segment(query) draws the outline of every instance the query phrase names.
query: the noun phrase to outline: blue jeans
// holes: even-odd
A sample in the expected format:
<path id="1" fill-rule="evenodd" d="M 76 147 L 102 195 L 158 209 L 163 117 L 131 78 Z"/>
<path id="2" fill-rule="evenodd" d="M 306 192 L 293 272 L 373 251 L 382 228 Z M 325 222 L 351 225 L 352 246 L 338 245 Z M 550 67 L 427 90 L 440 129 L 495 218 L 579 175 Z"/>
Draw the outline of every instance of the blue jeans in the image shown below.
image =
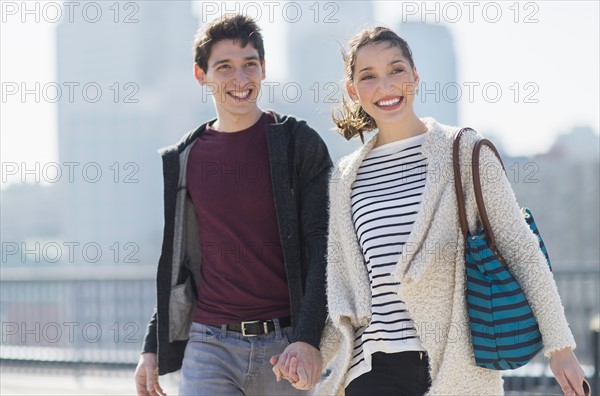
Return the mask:
<path id="1" fill-rule="evenodd" d="M 245 337 L 239 333 L 226 330 L 226 326 L 218 327 L 194 322 L 191 327 L 189 340 L 186 347 L 181 373 L 179 395 L 184 396 L 209 395 L 306 395 L 308 391 L 303 391 L 293 388 L 289 382 L 285 380 L 277 382 L 269 360 L 271 356 L 281 353 L 290 344 L 289 338 L 292 331 L 291 327 L 281 329 L 277 320 L 275 320 L 275 330 L 268 334 L 252 337 Z"/>

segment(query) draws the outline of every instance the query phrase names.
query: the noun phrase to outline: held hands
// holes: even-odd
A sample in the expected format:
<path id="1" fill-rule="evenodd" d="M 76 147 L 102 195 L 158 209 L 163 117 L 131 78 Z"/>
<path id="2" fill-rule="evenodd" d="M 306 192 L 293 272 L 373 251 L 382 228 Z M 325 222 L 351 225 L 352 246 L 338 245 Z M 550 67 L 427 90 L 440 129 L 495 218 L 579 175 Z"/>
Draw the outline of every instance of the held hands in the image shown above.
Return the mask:
<path id="1" fill-rule="evenodd" d="M 140 358 L 137 366 L 135 372 L 136 391 L 138 396 L 154 396 L 158 395 L 163 396 L 167 396 L 159 384 L 158 379 L 158 369 L 156 355 L 155 353 L 143 353 Z"/>
<path id="2" fill-rule="evenodd" d="M 288 380 L 295 389 L 306 390 L 313 388 L 319 382 L 321 371 L 321 355 L 319 350 L 307 343 L 299 341 L 291 344 L 279 355 L 271 356 L 270 363 L 274 366 L 273 369 L 278 382 L 282 379 Z"/>
<path id="3" fill-rule="evenodd" d="M 567 348 L 554 352 L 550 357 L 550 367 L 565 396 L 585 396 L 583 385 L 584 379 L 584 372 L 571 348 Z"/>

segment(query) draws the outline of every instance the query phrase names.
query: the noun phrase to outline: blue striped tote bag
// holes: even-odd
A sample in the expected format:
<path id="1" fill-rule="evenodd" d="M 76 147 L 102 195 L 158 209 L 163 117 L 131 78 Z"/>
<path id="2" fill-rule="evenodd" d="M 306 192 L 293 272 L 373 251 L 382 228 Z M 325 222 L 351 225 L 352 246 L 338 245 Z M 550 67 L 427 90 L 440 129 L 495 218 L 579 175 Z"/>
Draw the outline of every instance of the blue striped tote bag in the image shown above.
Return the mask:
<path id="1" fill-rule="evenodd" d="M 453 150 L 454 176 L 461 230 L 465 238 L 465 254 L 467 283 L 466 296 L 475 361 L 477 366 L 495 370 L 515 369 L 528 363 L 542 348 L 542 339 L 537 322 L 518 282 L 510 272 L 505 260 L 497 249 L 483 200 L 480 177 L 479 158 L 481 147 L 487 144 L 497 156 L 504 169 L 501 158 L 493 144 L 488 139 L 481 139 L 475 143 L 472 156 L 473 184 L 481 227 L 472 235 L 468 230 L 462 183 L 460 174 L 459 143 L 460 137 L 467 128 L 460 130 L 455 136 Z M 522 207 L 521 212 L 524 220 L 538 238 L 539 245 L 550 267 L 548 254 L 530 210 Z"/>

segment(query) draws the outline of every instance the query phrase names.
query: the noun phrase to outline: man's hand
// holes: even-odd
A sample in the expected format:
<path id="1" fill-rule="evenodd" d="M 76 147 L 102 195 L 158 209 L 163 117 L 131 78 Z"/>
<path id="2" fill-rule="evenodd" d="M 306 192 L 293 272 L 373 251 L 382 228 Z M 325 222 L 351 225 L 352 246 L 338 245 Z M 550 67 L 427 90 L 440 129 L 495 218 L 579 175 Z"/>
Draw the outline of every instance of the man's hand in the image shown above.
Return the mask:
<path id="1" fill-rule="evenodd" d="M 552 353 L 550 360 L 550 367 L 565 396 L 584 396 L 583 382 L 584 378 L 584 373 L 578 361 L 571 348 L 566 348 Z"/>
<path id="2" fill-rule="evenodd" d="M 296 342 L 289 345 L 281 354 L 271 357 L 270 362 L 274 365 L 273 370 L 278 381 L 285 379 L 289 381 L 295 389 L 306 390 L 311 389 L 319 382 L 321 373 L 321 356 L 320 351 L 308 343 L 302 342 Z"/>
<path id="3" fill-rule="evenodd" d="M 166 396 L 166 394 L 158 383 L 158 370 L 156 354 L 154 353 L 145 353 L 141 355 L 135 371 L 135 378 L 137 394 L 139 396 L 155 396 L 157 395 Z"/>

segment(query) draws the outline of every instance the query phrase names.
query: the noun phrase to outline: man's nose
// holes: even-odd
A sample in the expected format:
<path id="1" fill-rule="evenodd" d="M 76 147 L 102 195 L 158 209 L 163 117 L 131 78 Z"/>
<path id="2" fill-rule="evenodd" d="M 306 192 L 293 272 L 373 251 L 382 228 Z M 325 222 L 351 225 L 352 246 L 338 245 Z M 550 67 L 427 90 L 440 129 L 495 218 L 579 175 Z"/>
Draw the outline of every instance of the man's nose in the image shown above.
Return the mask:
<path id="1" fill-rule="evenodd" d="M 239 84 L 241 86 L 245 85 L 249 80 L 249 79 L 243 68 L 236 68 L 234 74 L 233 78 L 235 83 Z"/>

